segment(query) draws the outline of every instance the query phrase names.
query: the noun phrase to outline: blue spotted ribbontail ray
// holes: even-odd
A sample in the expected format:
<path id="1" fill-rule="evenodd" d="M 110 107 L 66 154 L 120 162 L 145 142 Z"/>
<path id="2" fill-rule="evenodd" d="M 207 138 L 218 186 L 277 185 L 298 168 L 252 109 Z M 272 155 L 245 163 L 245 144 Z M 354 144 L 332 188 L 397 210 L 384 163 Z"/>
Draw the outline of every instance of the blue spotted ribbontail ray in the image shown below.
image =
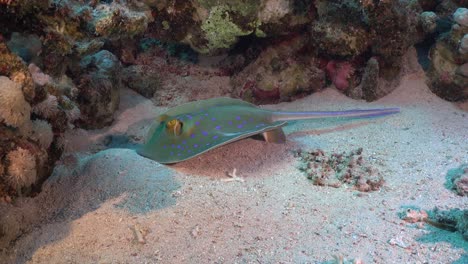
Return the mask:
<path id="1" fill-rule="evenodd" d="M 361 110 L 333 111 L 291 112 L 266 110 L 244 101 L 230 98 L 212 98 L 214 99 L 203 100 L 187 103 L 170 109 L 165 113 L 157 117 L 155 123 L 151 126 L 144 145 L 136 151 L 143 156 L 163 164 L 177 163 L 195 157 L 212 149 L 254 135 L 261 134 L 267 142 L 282 143 L 286 140 L 282 127 L 286 125 L 286 121 L 335 117 L 375 117 L 398 113 L 398 108 L 371 109 Z"/>

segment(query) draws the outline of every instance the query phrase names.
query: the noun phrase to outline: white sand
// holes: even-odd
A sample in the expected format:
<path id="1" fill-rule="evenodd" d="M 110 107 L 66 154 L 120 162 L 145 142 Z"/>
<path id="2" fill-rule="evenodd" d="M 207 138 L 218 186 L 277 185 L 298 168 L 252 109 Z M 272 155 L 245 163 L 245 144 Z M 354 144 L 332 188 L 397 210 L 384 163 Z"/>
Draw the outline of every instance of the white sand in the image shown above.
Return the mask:
<path id="1" fill-rule="evenodd" d="M 458 196 L 444 187 L 446 172 L 468 162 L 468 115 L 454 105 L 438 98 L 427 89 L 420 71 L 406 76 L 399 87 L 393 93 L 374 103 L 359 102 L 348 98 L 330 88 L 297 101 L 268 107 L 291 110 L 330 110 L 401 106 L 401 114 L 375 119 L 335 121 L 302 121 L 291 124 L 285 128 L 289 142 L 279 145 L 248 139 L 227 145 L 175 166 L 164 166 L 139 156 L 133 150 L 118 148 L 99 151 L 105 147 L 100 143 L 106 135 L 117 135 L 142 137 L 152 118 L 166 109 L 153 107 L 151 102 L 125 89 L 115 125 L 99 131 L 82 131 L 68 137 L 70 153 L 64 156 L 62 163 L 45 185 L 43 193 L 35 199 L 48 216 L 30 232 L 18 239 L 13 247 L 0 254 L 0 262 L 15 263 L 217 263 L 329 263 L 338 255 L 348 259 L 359 259 L 367 263 L 468 263 L 468 244 L 460 235 L 426 225 L 408 224 L 397 216 L 405 206 L 415 206 L 428 210 L 438 207 L 443 210 L 468 207 L 468 198 Z M 360 147 L 364 148 L 364 156 L 375 161 L 386 182 L 381 191 L 361 194 L 351 188 L 335 188 L 314 186 L 296 167 L 298 162 L 290 152 L 295 149 L 311 150 L 320 148 L 329 153 L 353 150 Z M 225 181 L 227 173 L 235 168 L 244 181 Z"/>

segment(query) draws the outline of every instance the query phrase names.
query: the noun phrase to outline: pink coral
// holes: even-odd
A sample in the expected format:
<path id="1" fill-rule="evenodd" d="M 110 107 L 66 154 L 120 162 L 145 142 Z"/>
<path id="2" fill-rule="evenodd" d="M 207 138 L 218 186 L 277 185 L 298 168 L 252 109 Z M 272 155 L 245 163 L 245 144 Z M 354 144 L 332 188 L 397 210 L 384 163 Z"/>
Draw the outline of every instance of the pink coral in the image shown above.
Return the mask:
<path id="1" fill-rule="evenodd" d="M 0 4 L 5 5 L 9 5 L 14 1 L 12 0 L 0 0 Z"/>
<path id="2" fill-rule="evenodd" d="M 51 77 L 48 75 L 43 73 L 39 67 L 32 63 L 28 65 L 29 72 L 30 72 L 34 82 L 39 85 L 42 86 L 43 86 L 51 82 Z"/>
<path id="3" fill-rule="evenodd" d="M 326 67 L 326 71 L 328 76 L 337 89 L 344 91 L 345 90 L 349 88 L 349 79 L 352 75 L 354 72 L 354 68 L 350 63 L 346 61 L 342 62 L 332 60 L 327 63 Z"/>

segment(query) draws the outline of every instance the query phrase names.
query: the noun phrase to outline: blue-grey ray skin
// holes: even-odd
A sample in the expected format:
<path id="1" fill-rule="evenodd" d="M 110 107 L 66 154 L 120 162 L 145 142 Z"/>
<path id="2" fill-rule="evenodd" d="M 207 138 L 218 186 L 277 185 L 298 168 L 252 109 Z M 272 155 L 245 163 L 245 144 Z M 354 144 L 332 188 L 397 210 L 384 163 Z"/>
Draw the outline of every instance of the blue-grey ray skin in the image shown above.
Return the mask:
<path id="1" fill-rule="evenodd" d="M 286 112 L 261 109 L 254 105 L 241 100 L 229 98 L 215 98 L 192 102 L 175 107 L 158 117 L 150 129 L 144 145 L 137 151 L 140 155 L 164 164 L 175 163 L 189 159 L 217 147 L 248 137 L 258 134 L 264 134 L 266 138 L 271 138 L 280 142 L 282 133 L 281 128 L 288 120 L 295 120 L 335 117 L 367 117 L 382 116 L 399 112 L 398 108 L 320 112 Z M 171 126 L 171 120 L 181 126 Z"/>

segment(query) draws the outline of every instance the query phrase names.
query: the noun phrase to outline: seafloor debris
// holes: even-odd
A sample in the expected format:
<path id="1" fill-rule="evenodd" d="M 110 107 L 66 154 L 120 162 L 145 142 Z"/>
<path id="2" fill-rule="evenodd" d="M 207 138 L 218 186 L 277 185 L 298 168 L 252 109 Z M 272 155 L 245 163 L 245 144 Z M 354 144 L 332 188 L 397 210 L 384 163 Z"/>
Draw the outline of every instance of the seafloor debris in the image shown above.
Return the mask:
<path id="1" fill-rule="evenodd" d="M 322 150 L 318 149 L 310 152 L 300 150 L 296 151 L 295 156 L 299 157 L 301 162 L 299 169 L 307 174 L 308 179 L 312 180 L 313 184 L 321 186 L 341 187 L 343 184 L 353 186 L 359 191 L 364 192 L 375 191 L 380 189 L 384 182 L 383 178 L 377 169 L 368 162 L 362 155 L 363 149 L 359 149 L 349 152 L 327 154 Z"/>
<path id="2" fill-rule="evenodd" d="M 224 182 L 230 182 L 235 181 L 242 182 L 246 181 L 243 178 L 238 176 L 237 174 L 237 170 L 238 169 L 234 168 L 232 174 L 231 172 L 227 172 L 226 175 L 230 178 L 225 178 L 221 180 Z"/>
<path id="3" fill-rule="evenodd" d="M 468 196 L 468 164 L 464 164 L 457 168 L 456 168 L 449 170 L 446 176 L 447 181 L 445 185 L 449 189 L 455 191 L 458 195 L 463 196 Z"/>
<path id="4" fill-rule="evenodd" d="M 193 238 L 198 238 L 201 234 L 201 230 L 200 225 L 197 224 L 191 231 L 190 234 Z"/>
<path id="5" fill-rule="evenodd" d="M 443 211 L 436 207 L 432 210 L 427 211 L 414 208 L 407 208 L 403 211 L 399 213 L 399 217 L 403 220 L 409 223 L 421 223 L 423 222 L 440 229 L 453 232 L 460 232 L 464 239 L 468 241 L 468 210 L 461 210 L 457 208 L 449 210 Z"/>
<path id="6" fill-rule="evenodd" d="M 420 210 L 409 208 L 404 212 L 400 214 L 400 216 L 403 220 L 409 223 L 414 223 L 423 222 L 428 218 L 428 214 L 427 212 L 423 210 Z"/>
<path id="7" fill-rule="evenodd" d="M 408 249 L 410 247 L 408 242 L 405 241 L 402 236 L 396 236 L 398 237 L 391 238 L 388 242 L 389 244 L 393 246 L 397 246 L 401 248 Z"/>
<path id="8" fill-rule="evenodd" d="M 353 259 L 347 259 L 345 258 L 341 255 L 335 255 L 336 256 L 333 256 L 334 260 L 329 262 L 335 264 L 361 264 L 365 263 L 359 258 Z"/>
<path id="9" fill-rule="evenodd" d="M 443 211 L 436 207 L 432 210 L 428 211 L 429 218 L 425 222 L 429 224 L 438 228 L 453 232 L 457 231 L 460 232 L 464 239 L 468 241 L 468 210 L 461 210 L 457 208 L 449 210 Z"/>
<path id="10" fill-rule="evenodd" d="M 149 232 L 149 230 L 148 229 L 143 227 L 139 224 L 135 224 L 130 228 L 133 232 L 134 233 L 135 241 L 141 244 L 145 244 L 146 242 L 146 236 Z"/>

